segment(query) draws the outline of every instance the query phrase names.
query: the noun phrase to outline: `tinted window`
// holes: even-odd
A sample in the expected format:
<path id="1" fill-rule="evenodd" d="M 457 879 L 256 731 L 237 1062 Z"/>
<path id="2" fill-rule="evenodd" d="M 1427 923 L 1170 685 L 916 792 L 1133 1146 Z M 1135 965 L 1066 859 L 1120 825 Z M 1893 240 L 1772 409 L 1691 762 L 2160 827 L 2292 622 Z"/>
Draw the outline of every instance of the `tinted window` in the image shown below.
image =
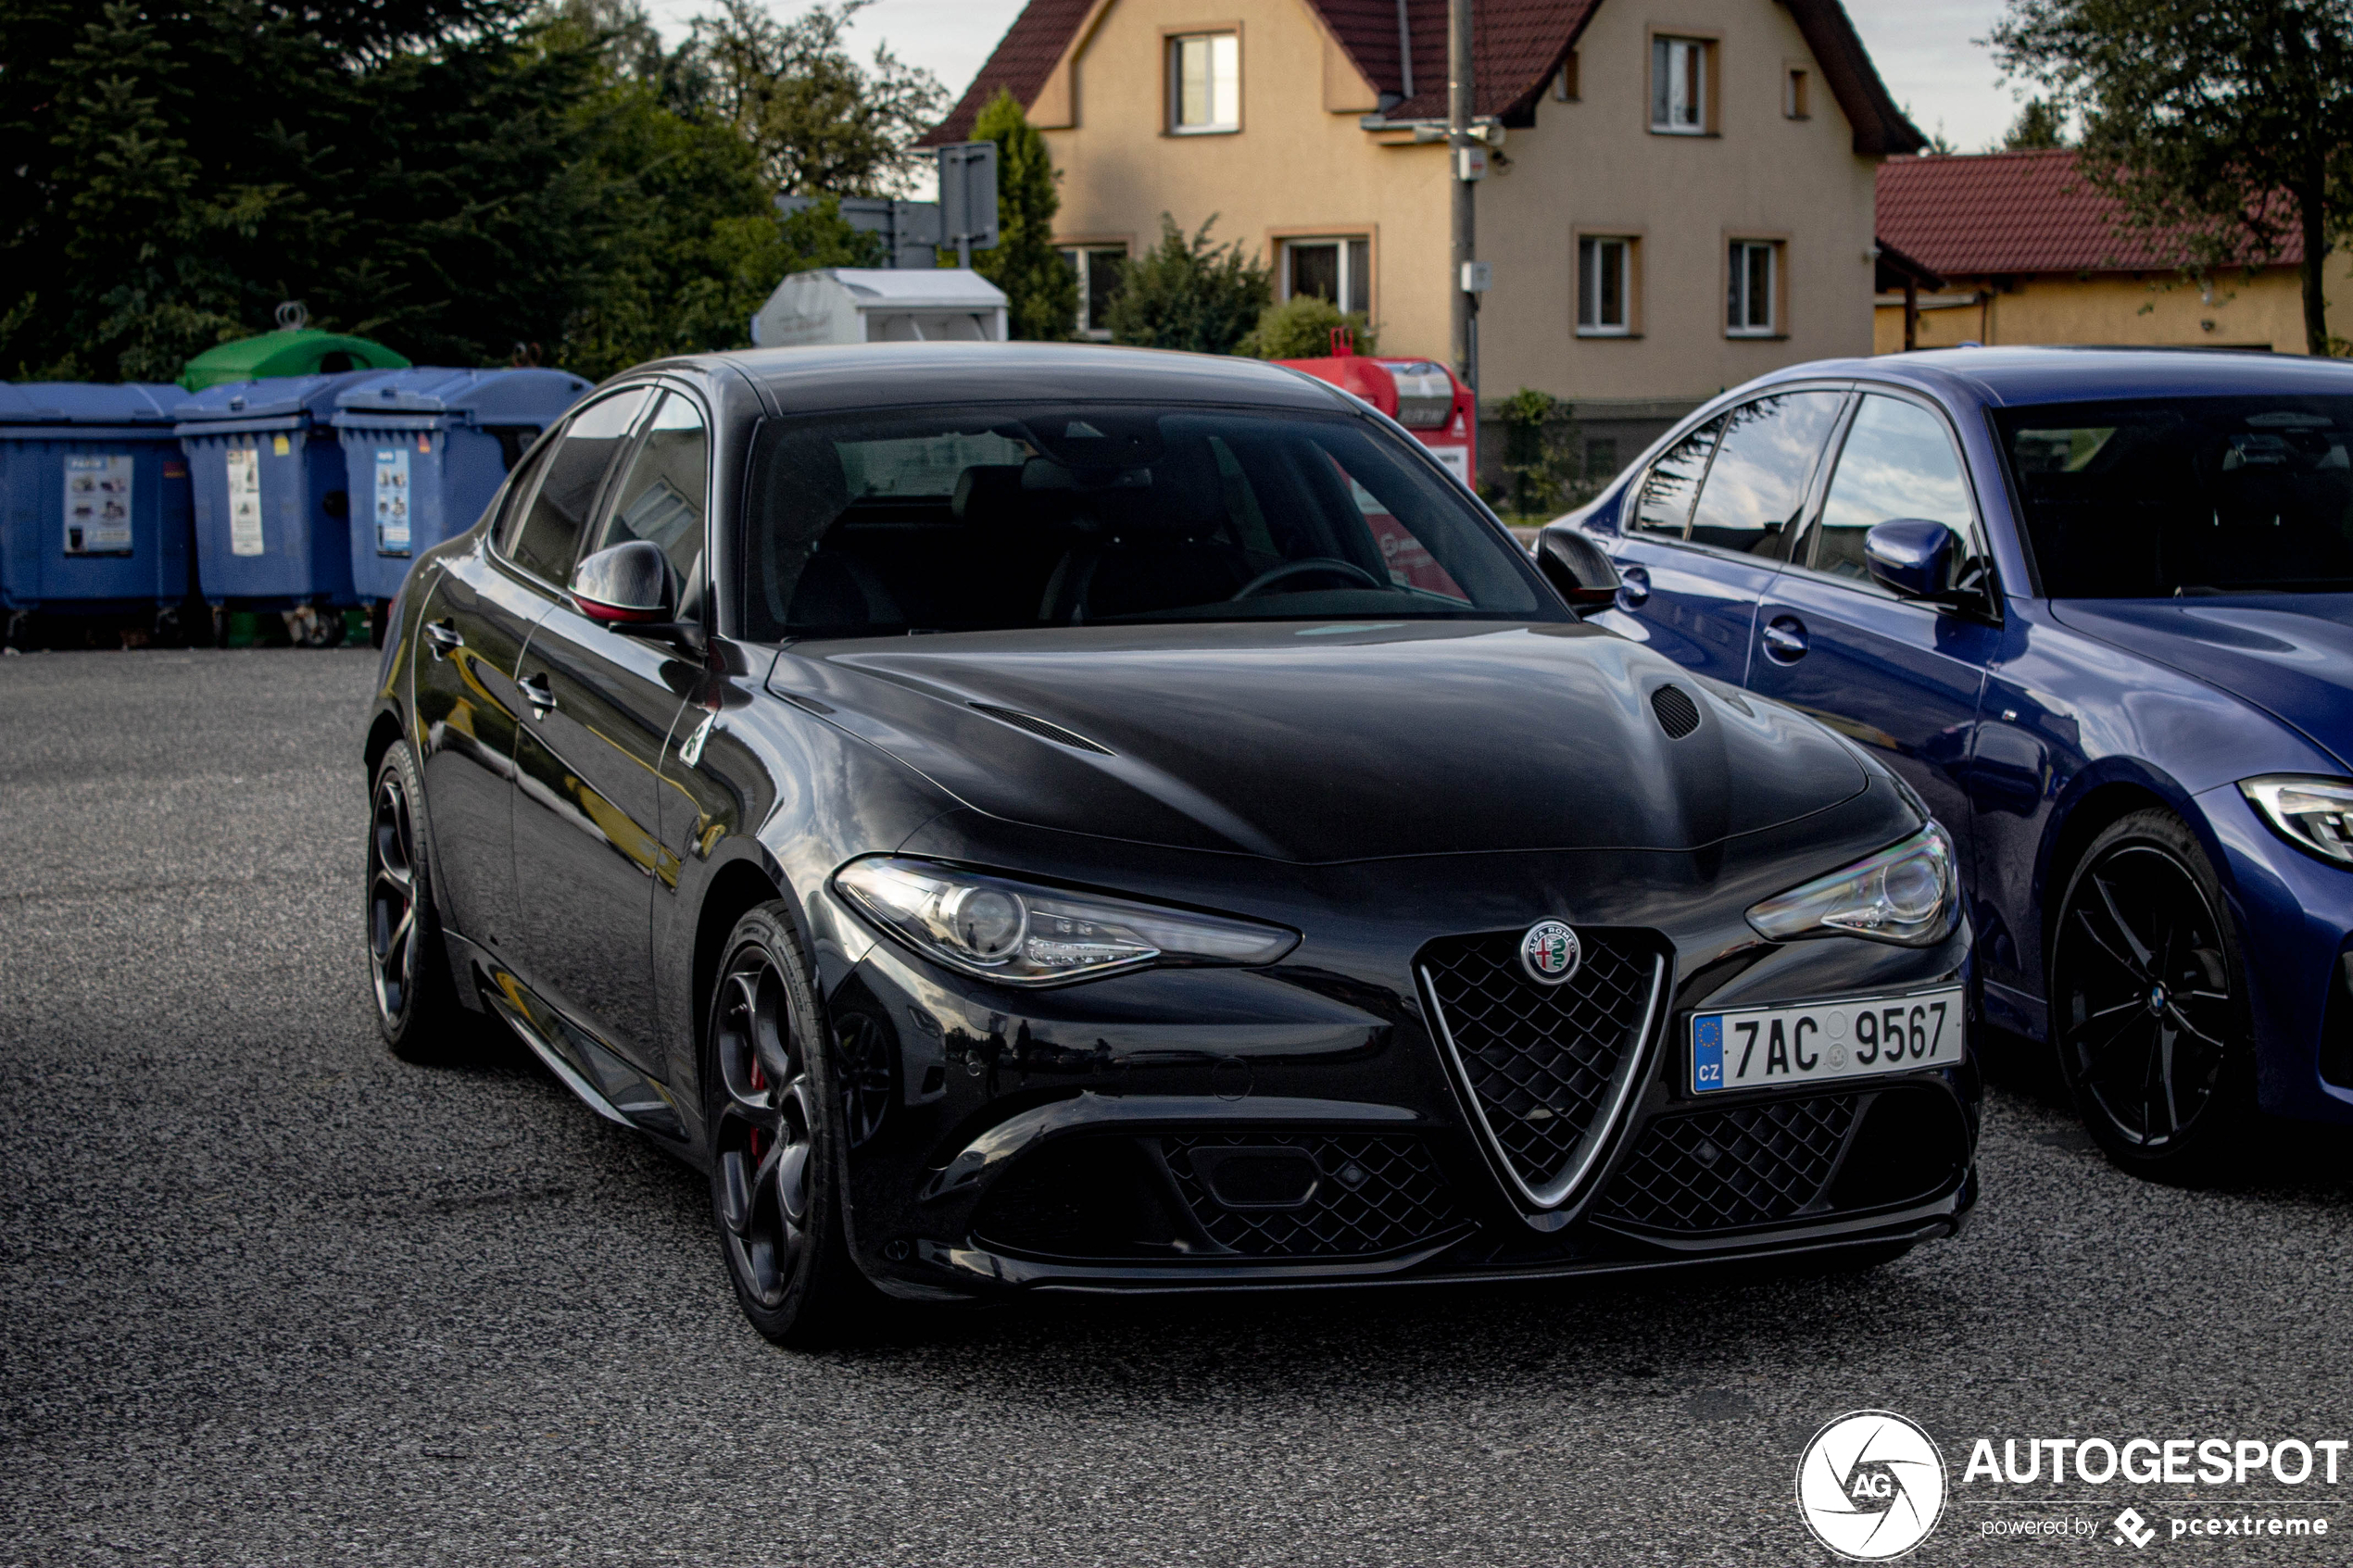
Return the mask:
<path id="1" fill-rule="evenodd" d="M 1261 410 L 1197 412 L 1085 404 L 901 411 L 766 421 L 756 437 L 747 531 L 747 619 L 755 635 L 884 633 L 1119 621 L 1462 617 L 1565 620 L 1520 553 L 1415 449 L 1362 419 Z"/>
<path id="2" fill-rule="evenodd" d="M 1857 581 L 1869 581 L 1864 562 L 1864 536 L 1873 525 L 1895 519 L 1926 519 L 1942 522 L 1960 535 L 1962 554 L 1968 553 L 1970 513 L 1968 484 L 1944 423 L 1926 408 L 1904 400 L 1873 395 L 1865 397 L 1844 441 L 1826 499 L 1812 564 L 1818 570 Z"/>
<path id="3" fill-rule="evenodd" d="M 707 503 L 709 443 L 702 418 L 695 404 L 682 395 L 667 393 L 615 490 L 614 501 L 595 545 L 599 549 L 632 540 L 650 541 L 663 549 L 682 584 L 698 579 Z"/>
<path id="4" fill-rule="evenodd" d="M 505 546 L 506 553 L 520 565 L 553 583 L 564 584 L 580 552 L 583 533 L 603 478 L 647 398 L 645 389 L 633 389 L 587 406 L 569 421 L 549 458 L 544 461 L 536 491 Z"/>
<path id="5" fill-rule="evenodd" d="M 1637 504 L 1633 526 L 1637 531 L 1682 536 L 1722 420 L 1718 419 L 1680 440 L 1657 460 L 1644 480 Z"/>
<path id="6" fill-rule="evenodd" d="M 1779 559 L 1784 558 L 1815 463 L 1844 398 L 1839 392 L 1791 392 L 1745 404 L 1730 414 L 1692 517 L 1689 535 L 1693 542 Z"/>
<path id="7" fill-rule="evenodd" d="M 2353 588 L 2353 397 L 2230 397 L 2020 408 L 2001 412 L 1997 422 L 2011 463 L 2045 592 L 2058 597 L 2170 596 L 2177 594 Z"/>

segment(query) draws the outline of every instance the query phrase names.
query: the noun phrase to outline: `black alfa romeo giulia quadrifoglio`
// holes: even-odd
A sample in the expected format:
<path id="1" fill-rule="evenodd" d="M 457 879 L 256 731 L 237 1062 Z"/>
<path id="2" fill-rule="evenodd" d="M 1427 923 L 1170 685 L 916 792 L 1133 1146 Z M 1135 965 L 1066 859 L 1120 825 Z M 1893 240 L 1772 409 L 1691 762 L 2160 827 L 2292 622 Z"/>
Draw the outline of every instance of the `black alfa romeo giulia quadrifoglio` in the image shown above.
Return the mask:
<path id="1" fill-rule="evenodd" d="M 395 608 L 368 737 L 370 960 L 384 1031 L 405 1058 L 459 1049 L 472 1013 L 502 1019 L 582 1100 L 709 1171 L 717 1232 L 745 1311 L 778 1340 L 821 1335 L 868 1292 L 944 1300 L 1019 1287 L 1146 1289 L 1574 1273 L 1812 1250 L 1862 1262 L 1952 1231 L 1975 1197 L 1971 995 L 1951 845 L 1906 788 L 1846 740 L 1576 618 L 1610 590 L 1607 563 L 1566 553 L 1535 561 L 1404 432 L 1330 386 L 1254 362 L 1085 348 L 912 344 L 661 361 L 616 378 L 538 440 L 478 527 L 420 558 Z"/>

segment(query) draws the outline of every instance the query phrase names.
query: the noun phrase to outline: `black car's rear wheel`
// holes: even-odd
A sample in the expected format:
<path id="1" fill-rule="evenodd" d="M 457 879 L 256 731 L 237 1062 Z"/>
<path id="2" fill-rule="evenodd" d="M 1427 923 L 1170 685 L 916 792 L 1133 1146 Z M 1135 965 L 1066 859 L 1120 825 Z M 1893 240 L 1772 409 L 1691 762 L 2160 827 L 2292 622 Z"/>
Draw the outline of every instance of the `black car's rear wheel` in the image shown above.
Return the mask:
<path id="1" fill-rule="evenodd" d="M 741 1307 L 755 1328 L 778 1344 L 806 1347 L 837 1335 L 849 1311 L 870 1290 L 849 1255 L 841 1215 L 843 1105 L 817 1007 L 812 977 L 783 904 L 769 904 L 746 914 L 731 934 L 711 1004 L 709 1086 L 712 1200 L 725 1261 Z"/>
<path id="2" fill-rule="evenodd" d="M 2171 813 L 2151 809 L 2121 819 L 2095 839 L 2070 879 L 2052 943 L 2052 1017 L 2059 1066 L 2088 1131 L 2117 1163 L 2146 1175 L 2206 1173 L 2233 1150 L 2252 1117 L 2253 1048 L 2238 943 L 2212 868 L 2190 831 Z"/>
<path id="3" fill-rule="evenodd" d="M 372 781 L 366 862 L 365 909 L 369 972 L 379 1027 L 396 1056 L 418 1062 L 447 1060 L 472 1040 L 477 1023 L 459 1001 L 433 898 L 429 859 L 417 804 L 421 797 L 417 767 L 405 741 L 396 741 L 380 760 Z"/>

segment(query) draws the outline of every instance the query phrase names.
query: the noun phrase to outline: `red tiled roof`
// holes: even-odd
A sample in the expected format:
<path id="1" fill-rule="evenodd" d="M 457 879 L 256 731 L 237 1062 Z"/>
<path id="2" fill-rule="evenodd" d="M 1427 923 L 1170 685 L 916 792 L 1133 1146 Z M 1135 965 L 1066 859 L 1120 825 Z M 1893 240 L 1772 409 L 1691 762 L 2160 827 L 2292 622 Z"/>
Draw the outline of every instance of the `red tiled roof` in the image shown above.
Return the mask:
<path id="1" fill-rule="evenodd" d="M 2117 222 L 2118 207 L 2109 198 L 2093 190 L 2080 172 L 2073 150 L 2061 149 L 1888 160 L 1877 169 L 1876 232 L 1882 239 L 1946 278 L 2030 273 L 2160 270 L 2179 267 L 2183 252 L 2162 235 L 2125 230 Z M 2301 265 L 2300 235 L 2291 227 L 2272 265 Z"/>
<path id="2" fill-rule="evenodd" d="M 1474 12 L 1473 69 L 1478 115 L 1518 118 L 1530 110 L 1603 0 L 1485 0 Z M 1411 40 L 1412 94 L 1398 100 L 1407 84 L 1400 54 L 1396 0 L 1309 0 L 1369 82 L 1392 103 L 1386 115 L 1393 120 L 1442 119 L 1446 113 L 1447 16 L 1445 0 L 1405 0 Z M 1913 152 L 1925 144 L 1887 93 L 1839 0 L 1780 0 L 1804 32 L 1829 85 L 1854 127 L 1854 150 L 1867 157 Z M 1031 0 L 956 106 L 921 144 L 961 141 L 1001 87 L 1027 106 L 1034 102 L 1065 47 L 1092 7 L 1093 0 Z"/>

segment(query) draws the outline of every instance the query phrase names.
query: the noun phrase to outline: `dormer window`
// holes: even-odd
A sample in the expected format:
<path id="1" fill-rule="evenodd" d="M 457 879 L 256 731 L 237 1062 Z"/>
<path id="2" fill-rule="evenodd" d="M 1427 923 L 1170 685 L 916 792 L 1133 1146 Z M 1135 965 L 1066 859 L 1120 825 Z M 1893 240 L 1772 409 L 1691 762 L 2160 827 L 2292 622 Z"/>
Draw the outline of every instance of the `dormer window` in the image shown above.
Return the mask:
<path id="1" fill-rule="evenodd" d="M 1238 32 L 1179 34 L 1166 40 L 1170 131 L 1181 134 L 1232 132 L 1239 130 L 1239 74 Z"/>

